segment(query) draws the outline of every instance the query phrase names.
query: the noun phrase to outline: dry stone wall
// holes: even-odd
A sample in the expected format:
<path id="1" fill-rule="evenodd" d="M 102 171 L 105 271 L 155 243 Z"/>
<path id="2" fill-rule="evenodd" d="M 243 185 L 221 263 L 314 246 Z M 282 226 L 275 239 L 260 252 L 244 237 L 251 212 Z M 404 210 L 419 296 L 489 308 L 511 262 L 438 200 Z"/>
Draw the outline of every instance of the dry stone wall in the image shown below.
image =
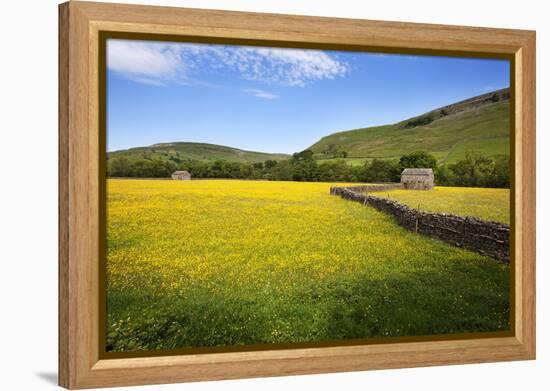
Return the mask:
<path id="1" fill-rule="evenodd" d="M 352 190 L 352 191 L 360 193 L 378 192 L 398 189 L 402 188 L 400 183 L 381 183 L 377 184 L 359 185 L 344 187 Z M 337 188 L 344 188 L 342 187 L 334 187 Z"/>
<path id="2" fill-rule="evenodd" d="M 510 227 L 505 224 L 483 220 L 471 217 L 463 217 L 450 214 L 426 212 L 417 210 L 392 200 L 378 197 L 368 194 L 368 192 L 389 190 L 391 188 L 378 189 L 374 186 L 331 187 L 330 193 L 351 201 L 355 201 L 372 207 L 394 217 L 397 223 L 409 230 L 429 237 L 438 239 L 454 245 L 472 250 L 491 257 L 503 263 L 509 263 L 510 255 Z"/>

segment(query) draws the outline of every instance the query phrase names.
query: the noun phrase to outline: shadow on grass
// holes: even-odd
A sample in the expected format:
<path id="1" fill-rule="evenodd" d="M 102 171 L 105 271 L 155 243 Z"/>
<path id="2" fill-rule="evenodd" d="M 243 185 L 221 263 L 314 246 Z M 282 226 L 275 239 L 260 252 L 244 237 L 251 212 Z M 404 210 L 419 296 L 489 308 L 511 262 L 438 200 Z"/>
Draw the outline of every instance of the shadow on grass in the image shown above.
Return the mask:
<path id="1" fill-rule="evenodd" d="M 326 338 L 331 340 L 399 336 L 411 336 L 510 330 L 509 315 L 510 311 L 508 278 L 497 279 L 493 276 L 482 281 L 478 278 L 471 278 L 471 272 L 466 268 L 461 270 L 420 271 L 404 273 L 396 273 L 383 279 L 367 276 L 336 285 L 332 292 L 333 300 L 328 312 Z"/>
<path id="2" fill-rule="evenodd" d="M 381 337 L 431 335 L 453 333 L 488 332 L 510 330 L 509 269 L 490 260 L 480 261 L 448 260 L 443 264 L 396 270 L 381 278 L 377 272 L 320 280 L 307 280 L 290 290 L 236 291 L 229 287 L 217 292 L 191 286 L 184 296 L 153 296 L 138 292 L 109 292 L 109 310 L 107 344 L 107 351 L 128 351 L 277 343 L 312 342 Z"/>

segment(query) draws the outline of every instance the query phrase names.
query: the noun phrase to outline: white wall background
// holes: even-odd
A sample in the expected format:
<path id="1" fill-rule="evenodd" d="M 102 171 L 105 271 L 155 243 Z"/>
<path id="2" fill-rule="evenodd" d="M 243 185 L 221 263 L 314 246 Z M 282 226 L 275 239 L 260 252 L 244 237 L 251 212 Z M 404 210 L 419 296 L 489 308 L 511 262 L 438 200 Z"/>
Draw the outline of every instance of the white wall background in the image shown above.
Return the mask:
<path id="1" fill-rule="evenodd" d="M 28 0 L 0 2 L 0 37 L 1 41 L 0 78 L 0 164 L 2 176 L 0 187 L 0 362 L 0 390 L 38 390 L 55 388 L 57 372 L 57 0 Z M 550 164 L 548 150 L 550 146 L 548 105 L 549 101 L 549 17 L 543 1 L 463 0 L 459 2 L 427 1 L 280 0 L 157 0 L 145 1 L 133 0 L 137 3 L 249 11 L 480 26 L 531 29 L 537 30 L 538 72 L 537 96 L 538 236 L 538 304 L 538 361 L 394 370 L 171 385 L 139 388 L 157 390 L 185 390 L 205 391 L 226 389 L 230 390 L 335 389 L 478 390 L 548 389 L 550 367 L 548 281 L 550 246 L 547 239 L 550 229 L 542 224 L 550 219 L 549 207 L 541 202 L 550 196 L 550 186 L 547 181 Z"/>

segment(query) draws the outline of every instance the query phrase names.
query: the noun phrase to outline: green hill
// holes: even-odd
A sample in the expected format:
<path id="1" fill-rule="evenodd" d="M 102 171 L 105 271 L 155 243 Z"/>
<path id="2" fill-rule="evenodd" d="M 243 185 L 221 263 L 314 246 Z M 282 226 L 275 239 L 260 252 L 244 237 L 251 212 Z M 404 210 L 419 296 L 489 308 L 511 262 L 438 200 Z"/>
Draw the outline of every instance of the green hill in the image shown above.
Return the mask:
<path id="1" fill-rule="evenodd" d="M 153 159 L 169 159 L 173 161 L 178 162 L 190 159 L 202 161 L 207 161 L 224 160 L 232 162 L 249 163 L 262 162 L 268 160 L 280 160 L 289 158 L 289 155 L 283 154 L 274 154 L 250 151 L 224 146 L 204 143 L 184 142 L 174 142 L 172 143 L 160 143 L 145 147 L 138 147 L 125 150 L 116 151 L 108 153 L 109 158 L 116 157 L 126 157 L 130 159 L 144 158 Z"/>
<path id="2" fill-rule="evenodd" d="M 360 164 L 373 158 L 396 159 L 405 153 L 422 150 L 432 153 L 440 163 L 451 163 L 461 159 L 469 152 L 477 152 L 492 156 L 496 156 L 509 154 L 510 145 L 509 132 L 509 89 L 502 89 L 449 105 L 395 124 L 358 129 L 334 133 L 323 138 L 310 147 L 319 161 L 347 155 L 346 160 L 351 164 Z"/>
<path id="3" fill-rule="evenodd" d="M 404 154 L 420 150 L 424 150 L 434 155 L 440 163 L 453 163 L 463 158 L 469 152 L 479 152 L 491 157 L 509 154 L 510 145 L 509 128 L 509 89 L 502 89 L 439 108 L 418 116 L 394 124 L 357 129 L 334 133 L 324 137 L 310 147 L 316 159 L 322 161 L 346 156 L 345 160 L 352 165 L 363 164 L 365 160 L 379 159 L 397 159 Z M 108 153 L 109 158 L 123 156 L 131 159 L 156 159 L 171 160 L 177 163 L 190 159 L 201 161 L 225 160 L 230 162 L 253 163 L 269 160 L 281 160 L 291 158 L 286 154 L 275 154 L 243 150 L 226 146 L 203 143 L 187 142 L 172 142 L 111 152 Z"/>

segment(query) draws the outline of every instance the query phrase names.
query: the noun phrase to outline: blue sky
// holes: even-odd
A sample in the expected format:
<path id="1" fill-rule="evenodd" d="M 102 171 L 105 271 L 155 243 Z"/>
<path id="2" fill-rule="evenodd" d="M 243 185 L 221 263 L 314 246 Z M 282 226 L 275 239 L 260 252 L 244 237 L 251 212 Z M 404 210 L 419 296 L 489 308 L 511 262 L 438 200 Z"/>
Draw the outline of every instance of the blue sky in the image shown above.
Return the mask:
<path id="1" fill-rule="evenodd" d="M 109 40 L 107 46 L 107 143 L 109 151 L 163 142 L 184 141 L 204 142 L 257 151 L 291 153 L 305 149 L 322 137 L 337 131 L 393 123 L 459 100 L 509 86 L 509 62 L 502 60 L 383 54 L 357 52 L 330 51 L 134 41 L 126 40 Z"/>

